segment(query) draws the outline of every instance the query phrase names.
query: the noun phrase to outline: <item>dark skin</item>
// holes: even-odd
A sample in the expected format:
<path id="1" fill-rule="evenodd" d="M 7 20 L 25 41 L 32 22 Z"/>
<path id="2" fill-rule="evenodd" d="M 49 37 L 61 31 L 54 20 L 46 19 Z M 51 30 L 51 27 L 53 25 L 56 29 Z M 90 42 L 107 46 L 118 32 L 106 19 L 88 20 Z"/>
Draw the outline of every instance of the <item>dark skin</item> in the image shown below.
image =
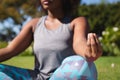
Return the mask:
<path id="1" fill-rule="evenodd" d="M 85 17 L 78 17 L 74 19 L 70 22 L 70 27 L 73 31 L 74 32 L 73 39 L 73 48 L 76 54 L 80 55 L 84 57 L 89 61 L 94 61 L 99 58 L 102 54 L 102 48 L 99 42 L 97 35 L 94 33 L 88 33 L 89 31 L 89 26 L 87 21 Z M 4 61 L 12 57 L 17 55 L 23 51 L 27 48 L 29 47 L 29 46 L 33 41 L 33 35 L 35 28 L 35 27 L 37 23 L 40 18 L 37 18 L 33 19 L 26 24 L 18 35 L 7 47 L 0 49 L 0 61 Z M 48 16 L 45 22 L 45 25 L 47 29 L 52 30 L 56 29 L 62 24 L 64 24 L 59 20 L 65 17 L 63 12 L 62 7 L 61 0 L 50 0 L 52 1 L 48 0 L 40 0 L 40 2 L 43 8 L 48 12 Z"/>

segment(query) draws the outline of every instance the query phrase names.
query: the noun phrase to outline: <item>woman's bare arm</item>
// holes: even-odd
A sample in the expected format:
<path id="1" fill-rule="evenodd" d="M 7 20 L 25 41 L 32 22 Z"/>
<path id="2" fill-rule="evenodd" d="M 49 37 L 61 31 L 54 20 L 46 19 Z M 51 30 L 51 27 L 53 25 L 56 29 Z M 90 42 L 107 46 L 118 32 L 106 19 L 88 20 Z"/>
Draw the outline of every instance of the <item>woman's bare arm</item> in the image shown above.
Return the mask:
<path id="1" fill-rule="evenodd" d="M 7 47 L 0 49 L 0 62 L 8 59 L 14 56 L 15 56 L 23 51 L 30 45 L 33 40 L 33 26 L 35 26 L 36 22 L 37 24 L 38 19 L 34 19 L 30 21 L 29 21 L 23 28 L 19 34 L 17 35 Z"/>
<path id="2" fill-rule="evenodd" d="M 102 49 L 99 42 L 97 37 L 95 33 L 89 33 L 89 26 L 87 20 L 83 17 L 78 17 L 80 18 L 76 18 L 72 23 L 72 25 L 74 28 L 73 27 L 74 31 L 73 44 L 73 48 L 76 53 L 77 54 L 78 54 L 86 58 L 91 61 L 94 61 L 95 60 L 102 55 Z"/>

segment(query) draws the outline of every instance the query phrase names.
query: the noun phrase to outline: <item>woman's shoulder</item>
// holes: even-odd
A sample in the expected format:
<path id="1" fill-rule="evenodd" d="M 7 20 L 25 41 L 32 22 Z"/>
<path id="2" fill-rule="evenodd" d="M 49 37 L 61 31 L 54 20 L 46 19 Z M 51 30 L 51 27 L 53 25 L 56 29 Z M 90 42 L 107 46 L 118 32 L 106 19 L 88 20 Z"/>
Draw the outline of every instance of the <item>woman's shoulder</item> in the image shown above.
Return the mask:
<path id="1" fill-rule="evenodd" d="M 89 24 L 88 23 L 87 18 L 83 16 L 79 16 L 79 17 L 74 18 L 71 22 L 72 29 L 74 29 L 76 25 L 80 25 L 78 26 L 83 25 Z"/>
<path id="2" fill-rule="evenodd" d="M 74 18 L 71 23 L 75 23 L 82 22 L 86 22 L 87 20 L 87 18 L 83 16 L 79 16 L 79 17 Z"/>
<path id="3" fill-rule="evenodd" d="M 32 28 L 33 33 L 34 32 L 37 24 L 41 18 L 39 17 L 40 18 L 35 18 L 31 19 L 28 23 Z"/>
<path id="4" fill-rule="evenodd" d="M 38 21 L 42 18 L 34 18 L 32 19 L 31 19 L 30 23 L 32 23 L 30 24 L 34 26 L 37 25 Z"/>

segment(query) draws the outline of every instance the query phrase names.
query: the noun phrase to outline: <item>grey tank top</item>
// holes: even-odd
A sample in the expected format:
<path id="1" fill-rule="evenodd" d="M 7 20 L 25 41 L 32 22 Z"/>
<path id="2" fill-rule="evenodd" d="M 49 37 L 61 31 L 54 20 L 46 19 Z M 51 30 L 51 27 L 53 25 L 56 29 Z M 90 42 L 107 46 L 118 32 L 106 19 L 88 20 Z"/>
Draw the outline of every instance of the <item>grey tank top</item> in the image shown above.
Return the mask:
<path id="1" fill-rule="evenodd" d="M 71 29 L 70 28 L 70 23 L 64 23 L 56 29 L 54 30 L 50 30 L 45 27 L 45 21 L 47 17 L 48 16 L 43 16 L 38 22 L 37 27 L 36 25 L 36 29 L 34 33 L 34 43 L 33 48 L 35 56 L 35 70 L 39 71 L 38 76 L 38 80 L 47 80 L 52 74 L 61 64 L 64 58 L 65 59 L 67 57 L 75 54 L 72 47 L 73 35 L 73 33 Z"/>

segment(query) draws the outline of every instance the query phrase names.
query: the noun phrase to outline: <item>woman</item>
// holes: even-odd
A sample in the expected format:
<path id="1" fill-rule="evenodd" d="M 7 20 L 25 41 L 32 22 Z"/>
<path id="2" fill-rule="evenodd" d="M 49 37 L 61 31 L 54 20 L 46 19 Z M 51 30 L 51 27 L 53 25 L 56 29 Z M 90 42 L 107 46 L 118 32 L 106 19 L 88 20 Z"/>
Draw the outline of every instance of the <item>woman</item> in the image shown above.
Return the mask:
<path id="1" fill-rule="evenodd" d="M 85 76 L 84 74 L 88 69 L 91 70 L 90 66 L 91 67 L 95 69 L 93 70 L 96 70 L 93 62 L 94 61 L 99 58 L 102 54 L 102 50 L 99 42 L 97 37 L 95 33 L 88 33 L 89 31 L 89 26 L 87 21 L 85 17 L 77 17 L 75 18 L 74 14 L 76 11 L 79 4 L 79 0 L 40 0 L 40 2 L 41 6 L 46 13 L 46 15 L 41 17 L 42 18 L 37 18 L 33 19 L 24 26 L 20 33 L 6 48 L 0 49 L 0 61 L 4 61 L 12 57 L 17 55 L 23 51 L 34 41 L 33 49 L 35 56 L 35 69 L 33 70 L 22 69 L 10 66 L 4 65 L 0 65 L 0 79 L 17 80 L 68 80 L 96 80 L 97 78 L 97 72 L 90 73 L 91 76 Z M 85 63 L 86 67 L 82 64 Z M 93 66 L 88 65 L 90 64 L 94 65 Z M 66 72 L 63 72 L 65 68 Z M 67 69 L 66 66 L 70 68 Z M 85 69 L 80 69 L 82 67 Z M 73 72 L 77 70 L 77 72 Z M 81 60 L 83 61 L 78 61 Z"/>

